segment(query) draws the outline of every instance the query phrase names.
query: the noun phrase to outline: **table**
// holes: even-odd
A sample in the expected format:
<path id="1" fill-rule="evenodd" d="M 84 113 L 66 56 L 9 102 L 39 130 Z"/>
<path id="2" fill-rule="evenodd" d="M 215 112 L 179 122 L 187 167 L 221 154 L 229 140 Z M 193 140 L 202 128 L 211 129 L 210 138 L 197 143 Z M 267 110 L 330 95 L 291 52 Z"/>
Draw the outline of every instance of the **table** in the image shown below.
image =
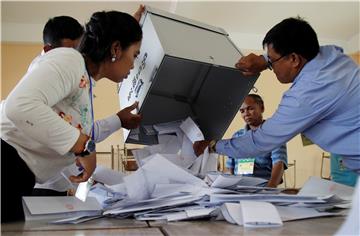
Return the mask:
<path id="1" fill-rule="evenodd" d="M 79 236 L 88 235 L 152 235 L 156 236 L 161 235 L 169 236 L 184 235 L 227 235 L 225 236 L 234 235 L 289 235 L 333 235 L 341 225 L 346 217 L 327 217 L 287 222 L 281 227 L 271 228 L 262 228 L 252 229 L 230 224 L 224 221 L 199 220 L 174 222 L 154 221 L 148 222 L 138 221 L 131 219 L 124 219 L 102 218 L 75 225 L 70 224 L 62 225 L 55 225 L 49 224 L 45 221 L 40 221 L 5 223 L 1 225 L 2 235 L 7 236 L 19 235 L 34 236 L 66 236 L 75 235 Z"/>
<path id="2" fill-rule="evenodd" d="M 162 228 L 162 231 L 171 236 L 182 235 L 221 235 L 255 235 L 260 236 L 283 235 L 333 235 L 340 227 L 345 218 L 346 217 L 327 217 L 312 219 L 300 220 L 288 222 L 284 222 L 283 227 L 263 228 L 245 228 L 237 225 L 233 225 L 223 221 L 188 221 L 164 223 L 152 222 L 149 223 L 151 227 L 157 226 Z"/>

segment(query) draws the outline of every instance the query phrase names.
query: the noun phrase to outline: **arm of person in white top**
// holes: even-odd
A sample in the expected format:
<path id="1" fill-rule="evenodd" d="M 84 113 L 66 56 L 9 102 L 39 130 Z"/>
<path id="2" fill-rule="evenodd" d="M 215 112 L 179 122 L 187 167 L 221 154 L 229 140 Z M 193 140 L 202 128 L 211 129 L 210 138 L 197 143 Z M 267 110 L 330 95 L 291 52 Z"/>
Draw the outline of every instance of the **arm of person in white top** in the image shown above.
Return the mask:
<path id="1" fill-rule="evenodd" d="M 98 143 L 102 141 L 112 134 L 113 133 L 121 128 L 121 127 L 129 129 L 133 129 L 138 127 L 142 118 L 143 117 L 139 114 L 134 114 L 130 112 L 132 111 L 138 107 L 138 102 L 136 102 L 130 106 L 123 109 L 116 114 L 113 115 L 101 120 L 97 120 L 95 123 L 94 130 L 95 135 L 94 136 L 95 142 Z"/>

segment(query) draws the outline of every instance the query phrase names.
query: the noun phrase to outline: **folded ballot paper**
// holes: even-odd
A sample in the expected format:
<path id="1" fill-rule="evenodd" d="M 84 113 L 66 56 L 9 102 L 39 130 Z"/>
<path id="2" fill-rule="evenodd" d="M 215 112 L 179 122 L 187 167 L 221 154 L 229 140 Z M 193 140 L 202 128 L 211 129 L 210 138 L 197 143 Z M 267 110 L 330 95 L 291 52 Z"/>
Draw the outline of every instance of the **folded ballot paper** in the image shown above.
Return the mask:
<path id="1" fill-rule="evenodd" d="M 46 220 L 53 221 L 70 218 L 77 219 L 91 217 L 102 216 L 102 208 L 96 199 L 91 197 L 88 197 L 85 202 L 80 200 L 75 197 L 69 196 L 65 196 L 57 197 L 51 196 L 53 197 L 23 197 L 23 207 L 26 221 L 39 220 Z"/>
<path id="2" fill-rule="evenodd" d="M 266 202 L 252 201 L 240 201 L 240 203 L 225 203 L 221 208 L 221 212 L 224 217 L 229 223 L 236 224 L 246 227 L 275 227 L 282 226 L 283 224 L 279 214 L 275 206 L 270 203 Z"/>
<path id="3" fill-rule="evenodd" d="M 248 187 L 261 186 L 265 184 L 268 180 L 256 177 L 250 177 L 238 175 L 234 175 L 224 174 L 220 172 L 210 172 L 206 175 L 204 180 L 208 183 L 209 186 L 217 188 L 224 188 L 237 189 L 241 189 L 241 187 Z M 270 189 L 268 188 L 255 188 L 258 189 Z"/>

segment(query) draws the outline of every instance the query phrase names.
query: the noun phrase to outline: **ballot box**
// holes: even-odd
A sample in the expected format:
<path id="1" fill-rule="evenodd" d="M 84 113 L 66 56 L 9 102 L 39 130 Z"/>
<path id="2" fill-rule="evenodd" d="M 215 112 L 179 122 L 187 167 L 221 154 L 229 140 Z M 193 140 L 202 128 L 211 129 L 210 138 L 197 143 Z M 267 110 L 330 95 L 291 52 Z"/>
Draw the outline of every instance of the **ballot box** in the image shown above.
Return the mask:
<path id="1" fill-rule="evenodd" d="M 228 34 L 222 29 L 153 8 L 147 7 L 140 21 L 143 32 L 143 38 L 140 53 L 134 64 L 134 68 L 129 75 L 119 86 L 118 92 L 121 110 L 138 100 L 139 104 L 139 112 L 144 116 L 141 125 L 138 129 L 128 130 L 124 129 L 124 142 L 149 145 L 158 143 L 156 133 L 152 131 L 151 126 L 162 123 L 185 120 L 189 116 L 195 121 L 203 133 L 206 139 L 221 139 L 236 114 L 244 99 L 251 89 L 256 81 L 257 77 L 245 77 L 235 68 L 235 64 L 242 55 L 240 51 L 230 39 Z"/>

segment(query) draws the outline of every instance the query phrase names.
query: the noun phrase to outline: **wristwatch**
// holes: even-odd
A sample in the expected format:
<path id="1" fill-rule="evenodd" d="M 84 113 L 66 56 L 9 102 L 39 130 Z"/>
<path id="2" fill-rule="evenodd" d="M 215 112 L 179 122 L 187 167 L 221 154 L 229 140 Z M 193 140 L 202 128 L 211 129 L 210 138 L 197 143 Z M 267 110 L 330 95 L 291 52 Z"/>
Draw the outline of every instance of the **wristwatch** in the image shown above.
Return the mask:
<path id="1" fill-rule="evenodd" d="M 79 155 L 79 156 L 84 157 L 89 155 L 94 152 L 95 152 L 96 148 L 96 146 L 95 142 L 91 139 L 90 139 L 86 142 L 85 147 L 85 148 Z"/>

